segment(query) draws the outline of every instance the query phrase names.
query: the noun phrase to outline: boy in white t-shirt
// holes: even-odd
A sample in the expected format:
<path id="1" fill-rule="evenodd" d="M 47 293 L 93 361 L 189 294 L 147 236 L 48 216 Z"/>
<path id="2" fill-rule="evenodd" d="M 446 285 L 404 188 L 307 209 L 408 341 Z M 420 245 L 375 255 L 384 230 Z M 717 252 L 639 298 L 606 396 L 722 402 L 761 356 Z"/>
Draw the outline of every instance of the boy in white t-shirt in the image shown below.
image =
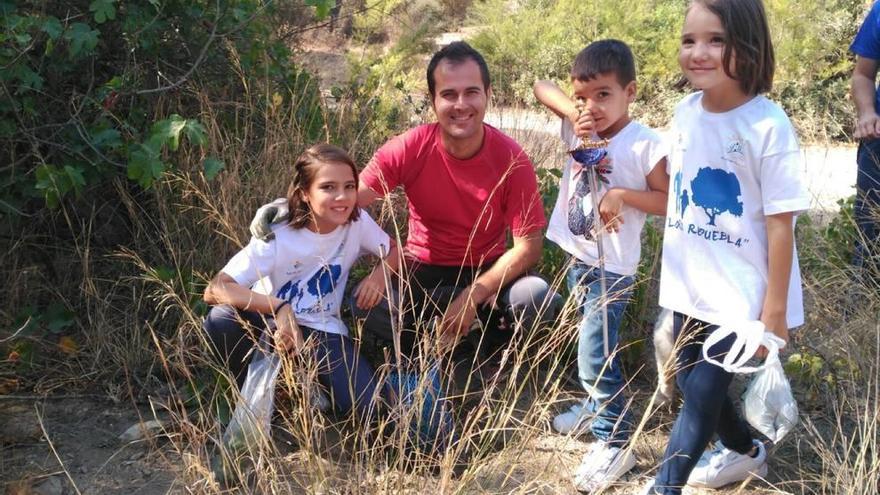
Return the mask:
<path id="1" fill-rule="evenodd" d="M 592 208 L 587 170 L 570 158 L 564 169 L 557 200 L 546 235 L 573 257 L 567 277 L 571 293 L 576 298 L 581 316 L 578 351 L 579 380 L 589 395 L 585 402 L 556 417 L 552 426 L 561 433 L 570 433 L 589 423 L 597 441 L 591 445 L 575 475 L 574 483 L 578 490 L 592 492 L 604 489 L 635 465 L 635 459 L 628 447 L 633 421 L 623 392 L 624 384 L 617 351 L 619 325 L 630 296 L 640 257 L 640 237 L 647 213 L 664 215 L 669 180 L 665 163 L 665 150 L 660 137 L 652 130 L 630 119 L 627 108 L 636 96 L 635 68 L 632 53 L 625 43 L 615 40 L 601 40 L 591 44 L 578 54 L 572 67 L 573 102 L 552 82 L 538 81 L 533 88 L 537 99 L 562 118 L 561 137 L 568 150 L 576 148 L 584 137 L 596 136 L 610 140 L 605 161 L 598 166 L 600 203 L 599 212 L 606 228 L 602 236 L 606 268 L 607 304 L 601 300 L 599 263 L 596 230 L 599 224 Z M 604 356 L 602 309 L 607 310 L 610 358 Z"/>

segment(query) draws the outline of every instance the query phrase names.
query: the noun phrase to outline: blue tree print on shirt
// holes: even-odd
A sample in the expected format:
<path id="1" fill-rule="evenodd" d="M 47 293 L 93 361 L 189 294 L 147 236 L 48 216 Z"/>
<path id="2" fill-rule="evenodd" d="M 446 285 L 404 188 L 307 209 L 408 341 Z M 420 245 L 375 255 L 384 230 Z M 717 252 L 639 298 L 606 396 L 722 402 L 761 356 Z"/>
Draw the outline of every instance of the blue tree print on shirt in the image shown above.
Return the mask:
<path id="1" fill-rule="evenodd" d="M 301 297 L 302 293 L 301 289 L 299 287 L 299 281 L 288 281 L 276 292 L 276 296 L 280 299 L 286 300 L 290 302 Z"/>
<path id="2" fill-rule="evenodd" d="M 318 298 L 322 298 L 333 291 L 341 273 L 341 265 L 325 265 L 318 270 L 308 281 L 306 286 L 308 293 Z"/>
<path id="3" fill-rule="evenodd" d="M 676 213 L 681 217 L 683 216 L 689 204 L 688 191 L 682 189 L 682 172 L 680 171 L 674 175 L 674 192 L 676 204 Z"/>
<path id="4" fill-rule="evenodd" d="M 312 307 L 321 303 L 325 296 L 333 292 L 336 287 L 342 270 L 340 265 L 324 265 L 306 281 L 299 280 L 295 281 L 291 280 L 286 283 L 276 292 L 276 296 L 291 303 L 297 311 Z M 307 294 L 311 298 L 304 299 Z"/>
<path id="5" fill-rule="evenodd" d="M 694 205 L 703 209 L 709 217 L 709 225 L 715 226 L 715 219 L 718 214 L 728 212 L 737 217 L 743 216 L 743 203 L 737 199 L 741 194 L 740 183 L 734 173 L 719 169 L 705 167 L 699 169 L 697 175 L 691 182 L 691 199 Z"/>

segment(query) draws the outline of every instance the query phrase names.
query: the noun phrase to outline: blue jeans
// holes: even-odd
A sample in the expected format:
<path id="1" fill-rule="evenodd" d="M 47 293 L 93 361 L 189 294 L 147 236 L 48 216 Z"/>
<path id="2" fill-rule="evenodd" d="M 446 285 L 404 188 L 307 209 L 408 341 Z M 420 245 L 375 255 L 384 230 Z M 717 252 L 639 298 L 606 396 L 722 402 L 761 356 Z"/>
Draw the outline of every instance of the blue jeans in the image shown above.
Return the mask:
<path id="1" fill-rule="evenodd" d="M 718 327 L 676 312 L 674 316 L 674 336 L 678 352 L 676 356 L 676 382 L 683 395 L 683 405 L 674 424 L 659 472 L 655 481 L 655 493 L 667 495 L 679 495 L 689 476 L 714 434 L 717 434 L 724 446 L 739 453 L 748 453 L 753 446 L 751 432 L 738 414 L 735 406 L 726 392 L 734 375 L 703 359 L 702 348 L 707 336 Z M 719 361 L 723 360 L 735 340 L 736 335 L 730 335 L 709 349 L 710 355 Z"/>
<path id="2" fill-rule="evenodd" d="M 576 260 L 568 270 L 567 279 L 570 292 L 576 299 L 581 317 L 579 330 L 578 357 L 579 381 L 589 396 L 585 404 L 587 413 L 594 418 L 590 428 L 597 439 L 623 446 L 630 438 L 633 422 L 632 414 L 627 406 L 623 391 L 625 383 L 620 368 L 620 361 L 617 355 L 619 327 L 626 307 L 632 295 L 633 276 L 624 276 L 606 271 L 605 278 L 608 295 L 605 307 L 608 313 L 608 336 L 611 358 L 607 360 L 604 354 L 603 318 L 603 302 L 601 297 L 600 270 Z"/>
<path id="3" fill-rule="evenodd" d="M 346 336 L 321 331 L 301 326 L 304 341 L 312 338 L 315 342 L 313 358 L 317 364 L 318 380 L 329 390 L 334 409 L 343 415 L 355 411 L 360 418 L 372 419 L 376 412 L 375 395 L 387 396 L 387 389 L 380 385 L 371 366 L 359 353 L 352 340 Z M 240 389 L 243 385 L 255 342 L 261 332 L 274 330 L 274 321 L 270 316 L 248 311 L 241 311 L 226 304 L 212 307 L 202 326 L 208 335 L 215 358 L 232 372 Z"/>
<path id="4" fill-rule="evenodd" d="M 877 221 L 880 216 L 880 163 L 880 138 L 868 141 L 862 141 L 859 146 L 857 154 L 858 171 L 857 176 L 857 192 L 854 213 L 860 236 L 857 240 L 854 264 L 876 281 L 880 276 L 880 253 L 877 246 L 880 241 L 880 226 Z"/>

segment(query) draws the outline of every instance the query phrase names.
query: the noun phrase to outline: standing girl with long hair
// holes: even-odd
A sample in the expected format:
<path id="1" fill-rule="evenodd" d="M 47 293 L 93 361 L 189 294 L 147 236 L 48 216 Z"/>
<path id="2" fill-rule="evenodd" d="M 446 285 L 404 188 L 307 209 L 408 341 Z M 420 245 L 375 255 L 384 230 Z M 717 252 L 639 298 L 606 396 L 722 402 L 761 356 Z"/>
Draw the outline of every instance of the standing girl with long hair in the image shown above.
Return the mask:
<path id="1" fill-rule="evenodd" d="M 655 480 L 645 487 L 644 493 L 679 494 L 685 484 L 713 488 L 767 473 L 765 446 L 753 437 L 726 392 L 734 375 L 702 359 L 702 343 L 718 326 L 759 319 L 768 330 L 787 342 L 789 329 L 804 322 L 801 285 L 792 226 L 797 212 L 809 208 L 809 198 L 801 180 L 802 162 L 794 129 L 782 108 L 761 95 L 771 89 L 774 71 L 774 53 L 762 0 L 695 0 L 687 7 L 678 59 L 687 81 L 698 91 L 685 97 L 677 106 L 670 131 L 669 173 L 671 182 L 664 239 L 660 295 L 660 305 L 675 311 L 674 329 L 677 345 L 676 382 L 685 397 Z M 732 334 L 707 350 L 718 361 L 730 351 L 736 336 Z M 713 450 L 703 452 L 715 434 L 719 439 Z"/>

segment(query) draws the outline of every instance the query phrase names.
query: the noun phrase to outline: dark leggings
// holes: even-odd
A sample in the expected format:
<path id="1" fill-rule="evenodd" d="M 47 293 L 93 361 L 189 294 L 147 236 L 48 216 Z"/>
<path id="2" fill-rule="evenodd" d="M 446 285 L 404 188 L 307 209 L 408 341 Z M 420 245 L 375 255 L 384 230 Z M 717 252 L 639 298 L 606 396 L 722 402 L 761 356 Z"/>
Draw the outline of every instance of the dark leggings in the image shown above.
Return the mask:
<path id="1" fill-rule="evenodd" d="M 857 194 L 854 209 L 855 218 L 860 235 L 856 242 L 856 250 L 854 263 L 858 268 L 863 268 L 866 276 L 866 281 L 872 280 L 876 282 L 880 279 L 880 250 L 877 245 L 880 241 L 880 223 L 877 218 L 880 214 L 880 138 L 861 142 L 858 149 L 857 156 L 858 171 L 857 176 Z"/>
<path id="2" fill-rule="evenodd" d="M 311 339 L 314 343 L 314 358 L 318 365 L 318 380 L 330 391 L 331 399 L 337 412 L 347 414 L 354 409 L 362 418 L 373 417 L 376 408 L 374 401 L 378 389 L 380 395 L 385 396 L 385 388 L 381 387 L 370 364 L 360 356 L 351 339 L 345 336 L 300 326 L 305 341 Z M 238 310 L 228 305 L 221 305 L 212 308 L 203 325 L 211 342 L 214 355 L 234 376 L 240 389 L 245 379 L 252 349 L 259 334 L 269 329 L 274 329 L 274 322 L 271 317 L 252 312 Z"/>
<path id="3" fill-rule="evenodd" d="M 674 338 L 679 351 L 676 356 L 676 382 L 683 395 L 684 401 L 673 427 L 660 469 L 655 482 L 655 493 L 678 495 L 713 435 L 717 434 L 724 446 L 739 453 L 748 453 L 752 447 L 752 438 L 747 426 L 738 414 L 734 404 L 726 393 L 734 375 L 720 367 L 705 361 L 702 356 L 702 346 L 709 334 L 719 327 L 679 313 L 674 313 Z M 710 356 L 719 361 L 723 360 L 735 340 L 735 335 L 730 335 L 710 348 Z"/>

